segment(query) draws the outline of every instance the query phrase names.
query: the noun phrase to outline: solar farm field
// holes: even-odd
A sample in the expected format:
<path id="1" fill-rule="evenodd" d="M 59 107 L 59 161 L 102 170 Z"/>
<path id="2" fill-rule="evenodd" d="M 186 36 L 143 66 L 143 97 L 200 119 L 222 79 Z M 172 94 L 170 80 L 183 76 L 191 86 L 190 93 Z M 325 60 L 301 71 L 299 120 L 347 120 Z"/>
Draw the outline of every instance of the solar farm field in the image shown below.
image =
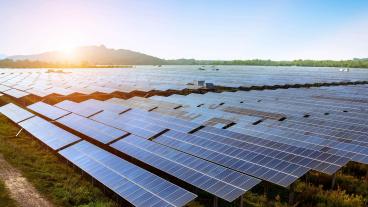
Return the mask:
<path id="1" fill-rule="evenodd" d="M 53 71 L 46 69 L 0 69 L 0 119 L 1 123 L 0 152 L 14 166 L 54 205 L 61 206 L 223 206 L 368 206 L 368 69 L 341 70 L 337 68 L 220 66 L 139 66 L 131 68 L 93 69 L 65 69 L 61 71 Z"/>

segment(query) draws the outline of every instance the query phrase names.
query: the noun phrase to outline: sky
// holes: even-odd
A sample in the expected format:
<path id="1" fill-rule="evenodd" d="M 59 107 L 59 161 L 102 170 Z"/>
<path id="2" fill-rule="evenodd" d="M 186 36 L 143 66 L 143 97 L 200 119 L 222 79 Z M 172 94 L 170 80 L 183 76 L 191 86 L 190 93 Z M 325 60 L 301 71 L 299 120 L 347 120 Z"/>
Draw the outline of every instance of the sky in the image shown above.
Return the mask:
<path id="1" fill-rule="evenodd" d="M 0 0 L 0 54 L 10 55 L 31 54 L 54 50 L 66 50 L 73 47 L 91 45 L 104 45 L 110 48 L 121 49 L 128 49 L 167 59 L 185 58 L 230 60 L 235 59 L 265 59 L 282 60 L 305 59 L 335 59 L 368 58 L 368 0 L 138 0 L 55 0 L 51 1 L 43 0 Z"/>

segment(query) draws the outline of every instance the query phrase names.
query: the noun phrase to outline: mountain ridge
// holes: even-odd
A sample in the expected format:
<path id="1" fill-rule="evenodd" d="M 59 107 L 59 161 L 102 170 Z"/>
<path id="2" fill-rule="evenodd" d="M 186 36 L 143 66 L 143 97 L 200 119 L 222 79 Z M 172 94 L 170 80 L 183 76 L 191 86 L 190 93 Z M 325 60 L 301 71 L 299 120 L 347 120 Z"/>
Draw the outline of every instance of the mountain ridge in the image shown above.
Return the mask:
<path id="1" fill-rule="evenodd" d="M 107 48 L 103 45 L 99 46 L 85 46 L 76 48 L 71 51 L 67 52 L 61 51 L 51 51 L 37 54 L 25 55 L 20 55 L 10 56 L 6 58 L 16 61 L 20 60 L 39 61 L 47 62 L 51 63 L 74 64 L 82 64 L 80 63 L 95 65 L 152 65 L 161 64 L 165 61 L 159 58 L 142 53 L 130 50 L 124 49 L 113 49 Z"/>

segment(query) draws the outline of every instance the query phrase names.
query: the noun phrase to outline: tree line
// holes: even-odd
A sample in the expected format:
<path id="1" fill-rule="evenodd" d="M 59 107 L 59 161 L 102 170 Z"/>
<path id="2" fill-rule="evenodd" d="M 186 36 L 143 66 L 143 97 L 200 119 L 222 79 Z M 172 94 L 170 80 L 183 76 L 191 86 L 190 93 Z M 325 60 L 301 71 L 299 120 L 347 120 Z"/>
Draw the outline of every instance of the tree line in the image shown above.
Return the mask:
<path id="1" fill-rule="evenodd" d="M 356 68 L 368 68 L 368 59 L 364 59 L 342 60 L 338 61 L 332 60 L 303 60 L 281 61 L 263 60 L 259 59 L 247 60 L 232 60 L 228 61 L 212 60 L 206 60 L 184 59 L 180 59 L 176 60 L 166 60 L 167 64 L 180 65 L 241 65 L 264 66 L 293 66 L 316 67 L 333 67 Z"/>
<path id="2" fill-rule="evenodd" d="M 232 60 L 228 61 L 214 60 L 206 60 L 184 59 L 177 59 L 175 60 L 164 60 L 160 61 L 160 64 L 165 65 L 241 65 L 264 66 L 293 66 L 316 67 L 332 67 L 355 68 L 368 68 L 368 59 L 364 59 L 342 60 L 338 61 L 332 60 L 304 60 L 282 61 L 263 60 L 259 59 L 247 60 Z M 0 61 L 0 68 L 97 68 L 106 68 L 123 67 L 120 65 L 93 65 L 86 62 L 81 62 L 80 64 L 52 63 L 39 61 L 19 60 L 5 59 Z"/>

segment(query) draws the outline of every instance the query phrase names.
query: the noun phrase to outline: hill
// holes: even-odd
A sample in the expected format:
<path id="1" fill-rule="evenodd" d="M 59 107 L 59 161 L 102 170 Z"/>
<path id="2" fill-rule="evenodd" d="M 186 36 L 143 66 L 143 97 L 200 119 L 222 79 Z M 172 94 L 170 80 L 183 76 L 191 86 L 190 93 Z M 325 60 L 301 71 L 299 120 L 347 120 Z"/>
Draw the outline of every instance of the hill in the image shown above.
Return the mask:
<path id="1" fill-rule="evenodd" d="M 73 51 L 66 52 L 62 51 L 54 51 L 31 55 L 21 55 L 6 57 L 15 61 L 22 60 L 39 61 L 51 63 L 62 64 L 74 64 L 97 65 L 152 65 L 161 64 L 164 62 L 162 59 L 151 56 L 141 53 L 129 50 L 121 49 L 110 49 L 103 46 L 88 46 L 75 48 Z"/>

